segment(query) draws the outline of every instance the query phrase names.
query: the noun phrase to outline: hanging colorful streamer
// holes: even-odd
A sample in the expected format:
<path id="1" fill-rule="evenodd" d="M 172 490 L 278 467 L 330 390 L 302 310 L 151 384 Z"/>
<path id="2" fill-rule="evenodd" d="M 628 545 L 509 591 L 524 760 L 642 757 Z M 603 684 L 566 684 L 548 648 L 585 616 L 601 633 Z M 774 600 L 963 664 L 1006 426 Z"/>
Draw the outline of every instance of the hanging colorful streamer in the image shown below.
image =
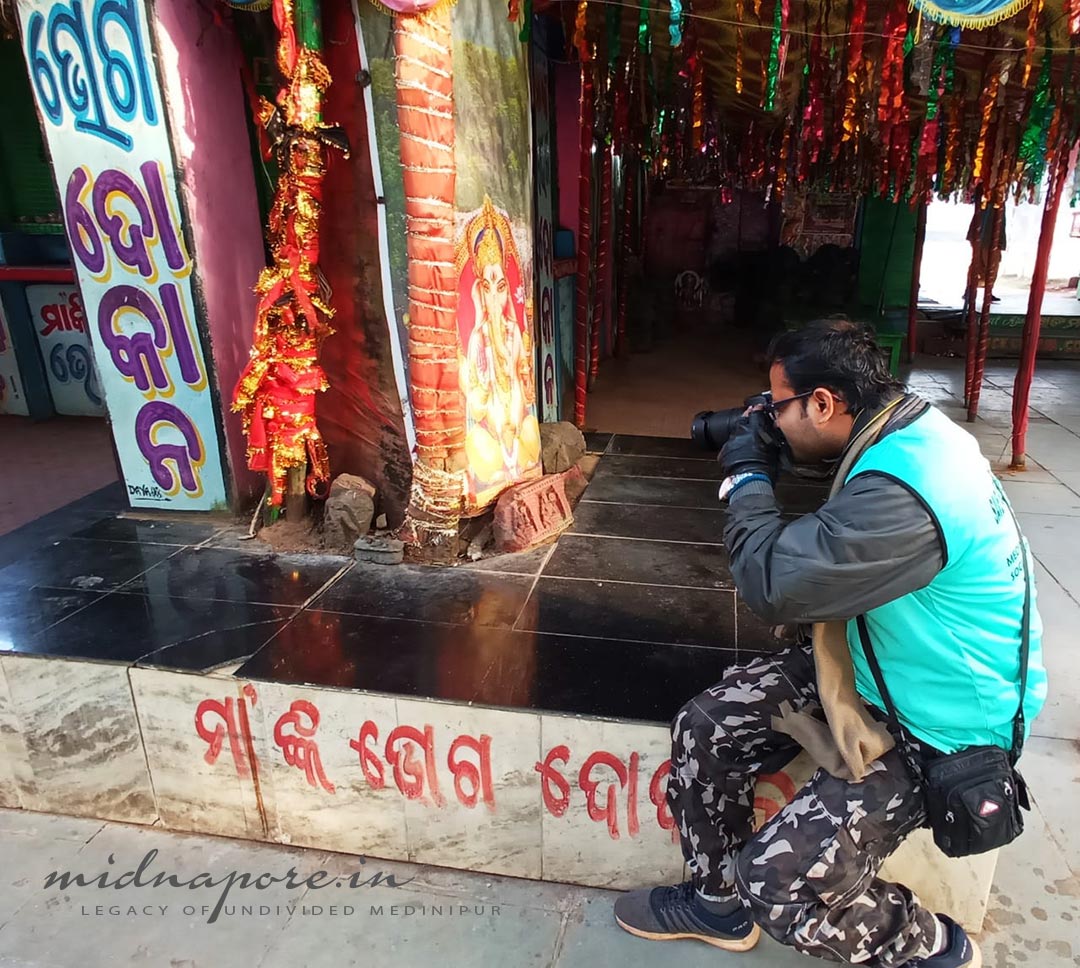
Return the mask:
<path id="1" fill-rule="evenodd" d="M 774 109 L 782 68 L 782 49 L 786 32 L 789 0 L 775 0 L 773 28 L 768 59 L 763 108 L 766 112 L 770 112 Z M 865 0 L 855 0 L 861 2 L 865 4 Z"/>
<path id="2" fill-rule="evenodd" d="M 682 0 L 670 0 L 670 13 L 669 34 L 672 48 L 678 47 L 682 44 L 683 14 L 683 9 Z"/>
<path id="3" fill-rule="evenodd" d="M 736 13 L 737 17 L 735 63 L 735 75 L 734 86 L 736 94 L 741 94 L 743 90 L 743 32 L 744 0 L 736 0 Z M 1075 1 L 1080 5 L 1080 0 Z"/>
<path id="4" fill-rule="evenodd" d="M 994 66 L 988 55 L 988 61 L 985 73 L 990 75 L 987 79 L 985 75 L 980 103 L 980 129 L 975 151 L 972 175 L 972 182 L 977 185 L 986 179 L 988 164 L 988 139 L 993 111 L 997 101 L 1001 80 L 1001 76 Z"/>
<path id="5" fill-rule="evenodd" d="M 651 50 L 651 38 L 649 26 L 649 0 L 641 0 L 639 11 L 638 34 L 638 45 L 640 52 L 648 54 Z"/>
<path id="6" fill-rule="evenodd" d="M 1046 170 L 1046 150 L 1050 124 L 1054 111 L 1050 90 L 1052 75 L 1052 55 L 1050 49 L 1045 49 L 1041 67 L 1032 98 L 1032 103 L 1027 126 L 1021 138 L 1017 159 L 1018 168 L 1029 187 L 1034 188 L 1040 185 Z"/>
<path id="7" fill-rule="evenodd" d="M 857 116 L 861 77 L 863 72 L 863 50 L 867 12 L 867 0 L 853 0 L 851 8 L 850 33 L 845 83 L 845 96 L 841 138 L 834 151 L 835 158 L 841 143 L 849 142 L 855 137 L 859 129 Z"/>
<path id="8" fill-rule="evenodd" d="M 694 54 L 692 60 L 692 81 L 693 85 L 692 102 L 692 129 L 691 146 L 695 153 L 700 152 L 703 144 L 704 104 L 704 59 L 699 48 Z"/>
<path id="9" fill-rule="evenodd" d="M 533 0 L 524 0 L 524 17 L 519 35 L 519 41 L 526 44 L 530 42 L 533 14 Z"/>
<path id="10" fill-rule="evenodd" d="M 609 4 L 605 6 L 606 37 L 607 41 L 607 60 L 609 69 L 614 69 L 615 62 L 621 55 L 621 39 L 622 7 Z"/>
<path id="11" fill-rule="evenodd" d="M 1037 40 L 1037 33 L 1038 21 L 1044 5 L 1044 0 L 1032 0 L 1029 15 L 1022 83 L 1022 87 L 1026 88 L 1029 82 Z"/>
<path id="12" fill-rule="evenodd" d="M 580 0 L 577 6 L 574 31 L 572 43 L 579 53 L 579 60 L 584 63 L 590 60 L 590 53 L 586 35 L 587 19 L 587 0 Z"/>

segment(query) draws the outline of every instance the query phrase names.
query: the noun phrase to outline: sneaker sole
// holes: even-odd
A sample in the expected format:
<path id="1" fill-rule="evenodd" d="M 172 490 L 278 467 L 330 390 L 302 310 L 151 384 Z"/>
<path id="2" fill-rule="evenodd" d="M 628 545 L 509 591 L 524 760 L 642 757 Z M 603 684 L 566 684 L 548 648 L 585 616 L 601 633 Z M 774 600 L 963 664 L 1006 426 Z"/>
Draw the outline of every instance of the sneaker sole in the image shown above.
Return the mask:
<path id="1" fill-rule="evenodd" d="M 969 941 L 972 946 L 972 958 L 964 968 L 982 968 L 983 964 L 983 960 L 980 949 L 976 942 L 969 938 Z"/>
<path id="2" fill-rule="evenodd" d="M 737 952 L 743 952 L 748 951 L 755 947 L 760 938 L 760 927 L 754 923 L 751 930 L 745 938 L 722 939 L 693 933 L 653 933 L 630 925 L 623 921 L 616 915 L 615 919 L 619 926 L 632 935 L 653 941 L 682 940 L 697 940 L 728 951 Z M 981 968 L 981 957 L 978 962 L 972 962 L 972 968 Z"/>

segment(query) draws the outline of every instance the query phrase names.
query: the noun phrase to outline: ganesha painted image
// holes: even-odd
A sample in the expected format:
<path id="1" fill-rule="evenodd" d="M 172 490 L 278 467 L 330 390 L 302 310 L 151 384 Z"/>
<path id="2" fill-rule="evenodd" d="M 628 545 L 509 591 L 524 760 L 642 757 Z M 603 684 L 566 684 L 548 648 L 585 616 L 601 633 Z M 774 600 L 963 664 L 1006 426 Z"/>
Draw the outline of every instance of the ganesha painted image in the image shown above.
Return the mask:
<path id="1" fill-rule="evenodd" d="M 492 502 L 508 485 L 540 475 L 540 436 L 537 418 L 531 325 L 524 272 L 509 219 L 486 195 L 481 210 L 469 217 L 457 246 L 459 285 L 458 323 L 461 349 L 461 383 L 466 405 L 466 500 L 469 507 L 480 508 Z"/>

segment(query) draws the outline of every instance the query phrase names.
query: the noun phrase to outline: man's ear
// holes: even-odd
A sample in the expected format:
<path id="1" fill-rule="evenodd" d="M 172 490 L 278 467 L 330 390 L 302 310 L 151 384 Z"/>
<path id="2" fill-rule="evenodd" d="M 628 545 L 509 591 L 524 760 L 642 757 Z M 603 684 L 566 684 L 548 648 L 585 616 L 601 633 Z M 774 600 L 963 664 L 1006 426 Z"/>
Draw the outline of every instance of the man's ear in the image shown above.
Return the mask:
<path id="1" fill-rule="evenodd" d="M 838 402 L 832 393 L 826 389 L 820 387 L 815 389 L 809 401 L 809 406 L 815 410 L 817 415 L 822 421 L 826 421 L 832 417 Z"/>

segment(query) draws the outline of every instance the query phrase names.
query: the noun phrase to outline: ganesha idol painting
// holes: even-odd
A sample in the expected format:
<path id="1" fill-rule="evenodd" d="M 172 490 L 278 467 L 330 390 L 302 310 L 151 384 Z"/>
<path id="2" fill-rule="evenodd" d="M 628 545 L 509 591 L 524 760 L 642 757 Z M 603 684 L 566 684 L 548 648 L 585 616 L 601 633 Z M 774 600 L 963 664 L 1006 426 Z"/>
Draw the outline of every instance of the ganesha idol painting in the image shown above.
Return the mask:
<path id="1" fill-rule="evenodd" d="M 536 398 L 531 331 L 531 304 L 526 291 L 526 275 L 508 216 L 485 196 L 483 208 L 467 217 L 457 245 L 456 263 L 459 276 L 458 323 L 461 349 L 461 383 L 466 405 L 466 506 L 477 510 L 491 503 L 509 485 L 541 475 L 539 426 L 536 414 Z"/>

